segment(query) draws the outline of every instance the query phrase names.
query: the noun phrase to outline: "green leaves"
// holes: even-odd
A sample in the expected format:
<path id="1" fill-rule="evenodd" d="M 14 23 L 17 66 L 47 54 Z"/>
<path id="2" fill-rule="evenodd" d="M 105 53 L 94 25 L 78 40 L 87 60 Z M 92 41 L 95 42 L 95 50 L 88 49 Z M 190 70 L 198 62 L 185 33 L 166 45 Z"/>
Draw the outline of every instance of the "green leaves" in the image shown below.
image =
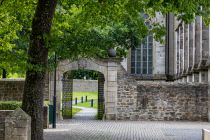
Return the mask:
<path id="1" fill-rule="evenodd" d="M 25 73 L 26 53 L 29 42 L 29 35 L 31 24 L 32 15 L 33 15 L 36 2 L 35 0 L 17 0 L 19 1 L 13 0 L 4 0 L 0 6 L 0 63 L 0 68 L 4 68 L 10 73 L 18 72 L 19 73 Z"/>
<path id="2" fill-rule="evenodd" d="M 144 37 L 149 33 L 154 35 L 155 39 L 163 43 L 163 37 L 165 34 L 165 26 L 157 23 L 153 23 L 152 29 L 148 29 L 147 25 L 145 25 L 145 20 L 140 13 L 144 13 L 148 15 L 150 19 L 156 16 L 156 12 L 160 12 L 164 15 L 172 11 L 181 21 L 190 22 L 195 18 L 195 15 L 201 15 L 207 25 L 210 23 L 210 0 L 127 0 L 79 0 L 75 1 L 71 0 L 60 0 L 58 3 L 50 36 L 45 36 L 45 42 L 50 51 L 49 54 L 49 58 L 53 57 L 54 51 L 59 55 L 59 59 L 77 59 L 81 57 L 107 57 L 107 49 L 111 47 L 117 50 L 118 57 L 126 56 L 126 50 L 139 44 Z M 26 54 L 29 44 L 29 37 L 31 29 L 32 18 L 34 14 L 37 0 L 5 0 L 0 2 L 0 41 L 0 67 L 3 67 L 12 71 L 20 71 L 19 68 L 25 69 L 27 55 Z"/>

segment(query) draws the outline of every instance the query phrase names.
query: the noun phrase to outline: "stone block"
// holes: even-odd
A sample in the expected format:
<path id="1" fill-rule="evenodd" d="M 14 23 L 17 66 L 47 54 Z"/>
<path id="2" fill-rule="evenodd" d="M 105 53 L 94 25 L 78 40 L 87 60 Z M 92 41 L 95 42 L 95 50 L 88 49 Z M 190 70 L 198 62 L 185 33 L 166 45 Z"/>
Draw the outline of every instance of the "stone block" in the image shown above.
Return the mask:
<path id="1" fill-rule="evenodd" d="M 116 114 L 106 114 L 106 119 L 109 120 L 115 120 L 116 118 Z"/>
<path id="2" fill-rule="evenodd" d="M 115 62 L 108 62 L 108 67 L 117 67 L 117 63 Z"/>
<path id="3" fill-rule="evenodd" d="M 109 95 L 107 98 L 107 102 L 116 102 L 116 98 L 113 96 L 110 97 Z"/>
<path id="4" fill-rule="evenodd" d="M 108 77 L 107 81 L 109 82 L 110 81 L 117 81 L 117 72 L 116 71 L 112 71 L 108 73 Z"/>
<path id="5" fill-rule="evenodd" d="M 43 128 L 46 129 L 49 127 L 49 116 L 48 118 L 49 114 L 49 110 L 48 106 L 44 106 L 43 111 L 43 116 L 44 120 L 43 124 Z"/>
<path id="6" fill-rule="evenodd" d="M 14 128 L 14 133 L 13 134 L 17 136 L 26 136 L 27 134 L 27 128 Z"/>
<path id="7" fill-rule="evenodd" d="M 117 82 L 113 81 L 109 81 L 107 84 L 108 87 L 117 87 Z"/>
<path id="8" fill-rule="evenodd" d="M 108 87 L 108 92 L 113 93 L 116 93 L 117 89 L 117 85 L 116 87 L 114 86 L 110 86 L 112 87 Z M 110 93 L 108 93 L 108 94 L 109 94 Z"/>
<path id="9" fill-rule="evenodd" d="M 27 120 L 23 119 L 25 120 L 19 120 L 15 125 L 16 128 L 22 128 L 27 127 L 28 123 Z"/>
<path id="10" fill-rule="evenodd" d="M 117 67 L 115 66 L 111 66 L 113 67 L 108 67 L 108 71 L 117 71 Z"/>
<path id="11" fill-rule="evenodd" d="M 204 129 L 202 129 L 202 140 L 210 140 L 210 130 Z"/>
<path id="12" fill-rule="evenodd" d="M 28 140 L 26 136 L 19 136 L 19 140 Z"/>
<path id="13" fill-rule="evenodd" d="M 16 139 L 18 139 L 19 140 L 20 138 L 30 140 L 31 136 L 31 117 L 24 112 L 21 108 L 18 108 L 9 115 L 5 117 L 5 140 Z M 20 136 L 24 136 L 24 137 L 20 137 Z M 24 138 L 25 136 L 27 138 Z"/>

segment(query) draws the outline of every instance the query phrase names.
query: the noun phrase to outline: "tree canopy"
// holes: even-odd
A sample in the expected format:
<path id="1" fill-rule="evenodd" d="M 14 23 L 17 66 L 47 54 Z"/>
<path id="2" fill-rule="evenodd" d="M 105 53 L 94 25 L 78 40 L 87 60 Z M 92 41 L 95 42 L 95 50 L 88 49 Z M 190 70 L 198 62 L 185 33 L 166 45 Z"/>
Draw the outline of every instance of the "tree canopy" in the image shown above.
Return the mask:
<path id="1" fill-rule="evenodd" d="M 178 18 L 186 22 L 190 22 L 194 19 L 196 15 L 202 15 L 207 25 L 209 24 L 210 4 L 209 0 L 176 0 L 178 1 L 170 0 L 79 0 L 75 1 L 63 0 L 59 0 L 57 6 L 55 15 L 53 21 L 51 35 L 46 37 L 48 44 L 49 52 L 49 59 L 52 59 L 53 52 L 57 52 L 61 59 L 78 59 L 78 57 L 107 57 L 107 53 L 106 50 L 111 47 L 116 49 L 119 57 L 125 56 L 128 48 L 137 46 L 149 31 L 145 24 L 145 20 L 140 13 L 144 13 L 151 17 L 155 17 L 155 12 L 160 12 L 164 15 L 172 11 Z M 36 5 L 38 0 L 21 0 L 17 1 L 13 0 L 0 0 L 0 50 L 0 68 L 4 68 L 8 71 L 15 72 L 24 73 L 26 68 L 27 50 L 28 50 L 32 19 L 34 14 Z M 155 23 L 152 31 L 156 37 L 159 41 L 164 34 L 165 28 Z"/>

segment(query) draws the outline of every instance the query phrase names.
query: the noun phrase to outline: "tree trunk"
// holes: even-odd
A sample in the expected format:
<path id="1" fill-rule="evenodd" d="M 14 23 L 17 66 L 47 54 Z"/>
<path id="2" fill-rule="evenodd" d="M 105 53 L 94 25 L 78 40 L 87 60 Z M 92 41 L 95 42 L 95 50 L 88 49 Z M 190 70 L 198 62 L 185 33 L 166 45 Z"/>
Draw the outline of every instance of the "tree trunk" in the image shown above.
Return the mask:
<path id="1" fill-rule="evenodd" d="M 52 21 L 54 14 L 57 1 L 58 0 L 39 0 L 37 6 L 35 14 L 33 18 L 32 25 L 32 30 L 30 38 L 30 46 L 28 52 L 28 64 L 29 68 L 27 69 L 26 76 L 24 91 L 23 99 L 23 103 L 22 107 L 24 111 L 30 115 L 32 120 L 31 127 L 31 140 L 43 140 L 43 100 L 44 86 L 46 73 L 46 69 L 48 60 L 48 50 L 46 46 L 46 38 L 50 33 Z"/>

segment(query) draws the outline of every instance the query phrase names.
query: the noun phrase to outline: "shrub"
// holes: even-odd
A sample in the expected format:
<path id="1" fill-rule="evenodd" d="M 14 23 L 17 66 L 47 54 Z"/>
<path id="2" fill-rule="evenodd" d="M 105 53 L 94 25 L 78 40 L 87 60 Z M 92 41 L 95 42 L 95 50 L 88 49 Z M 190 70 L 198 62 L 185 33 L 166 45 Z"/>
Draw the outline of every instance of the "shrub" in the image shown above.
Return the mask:
<path id="1" fill-rule="evenodd" d="M 14 109 L 18 108 L 22 106 L 22 103 L 19 101 L 0 101 L 0 110 L 16 110 Z"/>

